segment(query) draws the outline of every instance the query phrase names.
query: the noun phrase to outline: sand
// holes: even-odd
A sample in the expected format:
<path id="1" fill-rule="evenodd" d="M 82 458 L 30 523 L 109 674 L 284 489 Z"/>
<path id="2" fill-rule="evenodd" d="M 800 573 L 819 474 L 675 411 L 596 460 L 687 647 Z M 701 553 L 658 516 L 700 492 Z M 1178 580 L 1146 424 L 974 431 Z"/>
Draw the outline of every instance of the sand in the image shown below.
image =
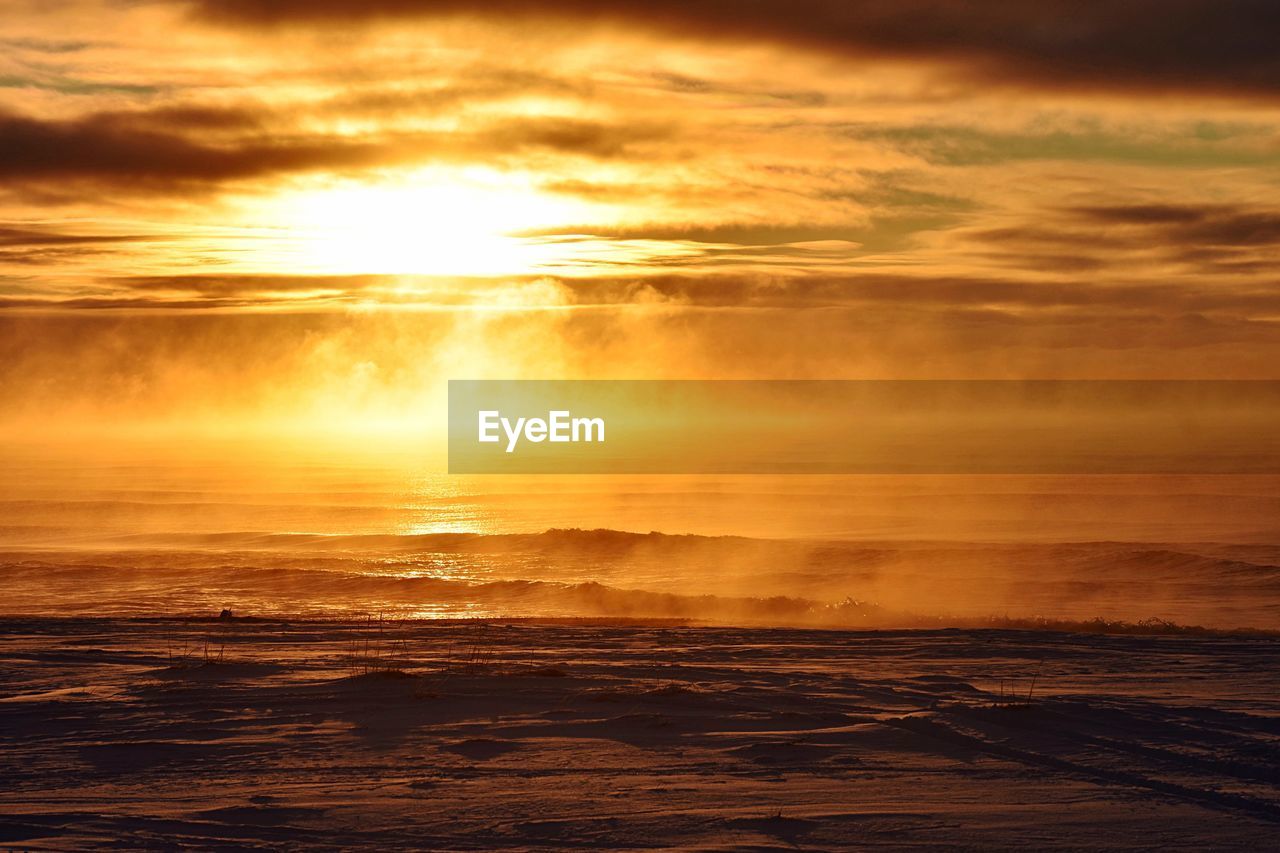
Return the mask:
<path id="1" fill-rule="evenodd" d="M 833 631 L 577 621 L 409 621 L 387 622 L 43 618 L 0 620 L 0 844 L 34 850 L 116 846 L 128 849 L 714 849 L 1269 849 L 1280 820 L 1280 639 L 1225 636 L 1117 636 L 1015 631 Z"/>

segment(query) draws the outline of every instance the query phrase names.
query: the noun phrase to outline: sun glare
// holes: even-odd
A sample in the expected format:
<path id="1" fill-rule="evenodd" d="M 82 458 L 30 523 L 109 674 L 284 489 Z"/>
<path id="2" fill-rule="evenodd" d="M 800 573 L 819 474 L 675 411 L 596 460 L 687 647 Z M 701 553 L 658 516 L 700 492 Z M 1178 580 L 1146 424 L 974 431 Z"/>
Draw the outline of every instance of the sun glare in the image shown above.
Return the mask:
<path id="1" fill-rule="evenodd" d="M 587 215 L 586 204 L 541 193 L 534 186 L 512 183 L 510 176 L 421 174 L 398 184 L 346 184 L 294 193 L 279 201 L 278 220 L 287 224 L 295 269 L 326 274 L 404 274 L 477 276 L 527 274 L 564 260 L 562 245 L 513 235 L 519 232 L 577 220 Z"/>

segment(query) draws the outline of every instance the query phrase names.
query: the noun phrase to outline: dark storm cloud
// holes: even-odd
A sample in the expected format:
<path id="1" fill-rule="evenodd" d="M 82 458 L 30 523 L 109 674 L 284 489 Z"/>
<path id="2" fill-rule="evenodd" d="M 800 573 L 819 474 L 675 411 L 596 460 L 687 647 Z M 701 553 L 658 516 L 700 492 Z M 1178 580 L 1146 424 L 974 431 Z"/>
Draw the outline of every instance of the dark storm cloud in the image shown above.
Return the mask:
<path id="1" fill-rule="evenodd" d="M 1088 206 L 1075 208 L 1075 212 L 1083 216 L 1103 223 L 1153 225 L 1184 224 L 1201 220 L 1205 215 L 1205 210 L 1187 206 L 1146 204 L 1146 205 L 1100 206 Z"/>
<path id="2" fill-rule="evenodd" d="M 1271 0 L 1118 0 L 1114 2 L 974 0 L 788 0 L 782 3 L 765 0 L 516 0 L 363 0 L 195 0 L 196 13 L 209 20 L 250 27 L 302 24 L 348 26 L 356 22 L 447 15 L 486 15 L 502 19 L 569 18 L 594 22 L 624 22 L 707 38 L 730 37 L 796 42 L 857 55 L 961 62 L 977 77 L 1045 85 L 1210 90 L 1223 93 L 1258 92 L 1280 95 L 1280 52 L 1274 48 L 1280 27 L 1280 5 Z"/>
<path id="3" fill-rule="evenodd" d="M 474 141 L 493 152 L 512 152 L 539 148 L 572 153 L 604 159 L 629 156 L 633 153 L 636 145 L 664 140 L 673 133 L 669 125 L 634 122 L 622 126 L 570 118 L 550 117 L 534 119 L 509 120 L 479 132 Z"/>
<path id="4" fill-rule="evenodd" d="M 340 143 L 333 140 L 271 143 L 248 143 L 233 147 L 211 146 L 175 133 L 153 129 L 143 114 L 133 125 L 121 121 L 118 114 L 99 114 L 68 121 L 46 121 L 18 115 L 0 113 L 0 179 L 78 178 L 169 182 L 179 181 L 210 182 L 257 177 L 271 173 L 342 166 L 368 165 L 379 160 L 379 147 L 365 143 Z"/>
<path id="5" fill-rule="evenodd" d="M 211 184 L 315 170 L 337 171 L 403 163 L 474 160 L 478 155 L 498 157 L 543 151 L 603 159 L 630 156 L 634 145 L 660 140 L 671 132 L 668 127 L 635 123 L 617 126 L 590 121 L 549 117 L 503 119 L 468 131 L 445 133 L 390 133 L 359 138 L 263 130 L 276 117 L 247 108 L 216 108 L 172 106 L 149 110 L 100 112 L 69 120 L 45 120 L 0 111 L 0 180 L 19 182 L 76 179 L 107 183 L 132 191 L 165 191 L 177 185 Z"/>
<path id="6" fill-rule="evenodd" d="M 1280 249 L 1280 210 L 1230 204 L 1139 204 L 1079 206 L 1045 213 L 1045 225 L 971 230 L 965 235 L 991 249 L 985 256 L 1008 266 L 1061 271 L 1122 266 L 1129 261 L 1141 265 L 1162 261 L 1185 265 L 1205 274 L 1263 274 L 1275 270 Z M 1264 288 L 1274 290 L 1273 282 L 1263 279 Z"/>
<path id="7" fill-rule="evenodd" d="M 1148 226 L 1163 233 L 1171 243 L 1245 247 L 1280 245 L 1280 211 L 1227 205 L 1131 205 L 1076 208 L 1076 212 L 1092 220 L 1106 224 Z"/>

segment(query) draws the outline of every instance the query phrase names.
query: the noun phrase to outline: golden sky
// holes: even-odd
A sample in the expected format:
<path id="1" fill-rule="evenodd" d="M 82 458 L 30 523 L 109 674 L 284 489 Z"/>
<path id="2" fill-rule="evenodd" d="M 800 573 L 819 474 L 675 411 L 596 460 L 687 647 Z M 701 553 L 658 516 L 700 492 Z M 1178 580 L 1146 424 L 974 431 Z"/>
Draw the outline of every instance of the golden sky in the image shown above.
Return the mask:
<path id="1" fill-rule="evenodd" d="M 912 0 L 685 0 L 678 2 L 339 0 L 4 0 L 0 26 L 0 375 L 8 418 L 119 410 L 161 416 L 353 410 L 396 419 L 445 377 L 1059 377 L 1275 378 L 1280 360 L 1280 50 L 1280 7 L 1268 0 L 1127 0 L 1109 3 Z"/>

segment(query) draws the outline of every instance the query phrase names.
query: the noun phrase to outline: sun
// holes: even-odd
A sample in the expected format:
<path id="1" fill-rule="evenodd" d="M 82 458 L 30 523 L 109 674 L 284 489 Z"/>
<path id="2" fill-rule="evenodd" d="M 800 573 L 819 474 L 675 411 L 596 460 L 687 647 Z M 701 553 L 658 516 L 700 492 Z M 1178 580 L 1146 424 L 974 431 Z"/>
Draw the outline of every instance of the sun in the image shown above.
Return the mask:
<path id="1" fill-rule="evenodd" d="M 568 198 L 540 192 L 532 179 L 476 169 L 452 172 L 430 171 L 377 182 L 344 181 L 292 192 L 276 200 L 272 216 L 286 231 L 292 271 L 316 274 L 407 274 L 453 276 L 525 275 L 562 261 L 563 248 L 552 242 L 515 235 L 588 217 L 587 205 Z"/>

